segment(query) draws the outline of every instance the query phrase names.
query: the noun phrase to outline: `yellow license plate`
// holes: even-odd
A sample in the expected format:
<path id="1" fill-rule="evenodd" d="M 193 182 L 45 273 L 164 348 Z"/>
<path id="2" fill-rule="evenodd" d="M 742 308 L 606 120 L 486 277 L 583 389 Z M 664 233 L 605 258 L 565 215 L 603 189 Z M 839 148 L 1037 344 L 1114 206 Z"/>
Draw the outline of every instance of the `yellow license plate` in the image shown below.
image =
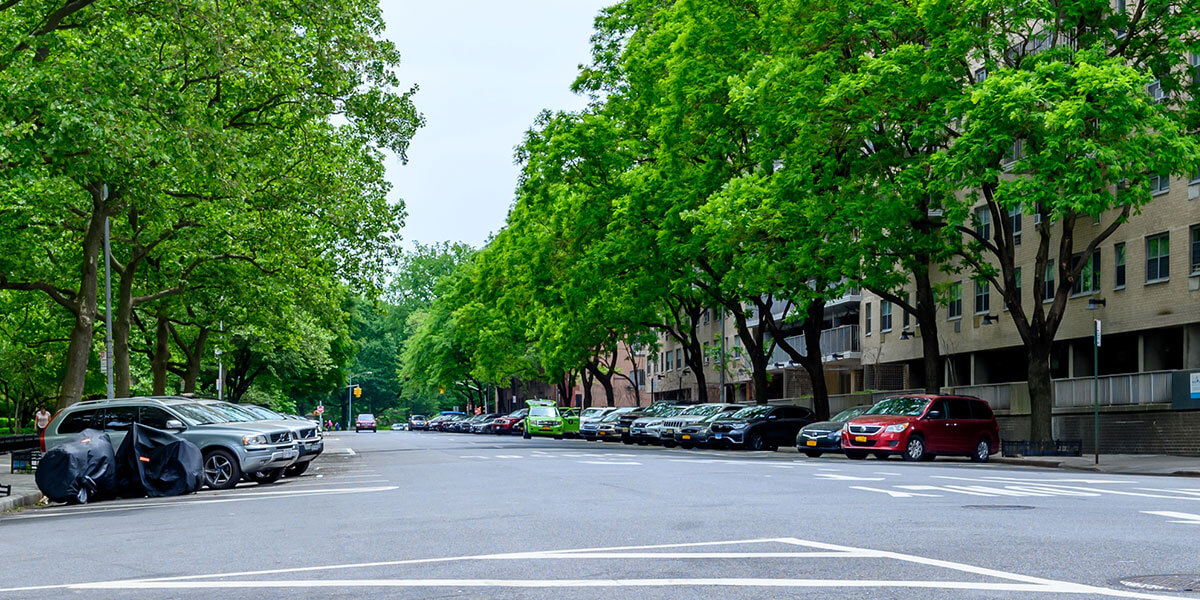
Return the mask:
<path id="1" fill-rule="evenodd" d="M 599 434 L 597 435 L 602 436 L 606 435 L 606 433 L 607 432 L 601 431 L 597 433 Z"/>
<path id="2" fill-rule="evenodd" d="M 691 438 L 691 436 L 687 434 L 685 434 L 681 436 L 681 439 L 686 440 L 690 440 Z"/>
<path id="3" fill-rule="evenodd" d="M 856 442 L 867 442 L 868 438 L 865 436 L 856 436 L 855 439 Z"/>
<path id="4" fill-rule="evenodd" d="M 817 446 L 817 441 L 815 440 L 807 440 L 806 443 L 807 446 Z"/>
<path id="5" fill-rule="evenodd" d="M 548 431 L 552 428 L 546 426 L 542 426 L 540 429 L 544 431 Z M 864 439 L 865 441 L 865 438 Z"/>

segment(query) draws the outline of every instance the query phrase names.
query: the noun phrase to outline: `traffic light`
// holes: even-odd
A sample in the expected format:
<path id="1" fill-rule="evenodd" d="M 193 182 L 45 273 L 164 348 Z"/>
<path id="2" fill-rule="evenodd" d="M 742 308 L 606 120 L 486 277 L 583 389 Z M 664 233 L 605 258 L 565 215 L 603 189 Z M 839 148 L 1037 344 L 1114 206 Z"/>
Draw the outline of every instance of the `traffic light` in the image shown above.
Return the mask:
<path id="1" fill-rule="evenodd" d="M 356 398 L 357 398 L 361 397 L 362 393 L 362 388 L 357 386 L 353 389 L 353 393 Z"/>
<path id="2" fill-rule="evenodd" d="M 443 387 L 439 387 L 439 395 L 444 395 L 445 393 L 445 388 Z"/>

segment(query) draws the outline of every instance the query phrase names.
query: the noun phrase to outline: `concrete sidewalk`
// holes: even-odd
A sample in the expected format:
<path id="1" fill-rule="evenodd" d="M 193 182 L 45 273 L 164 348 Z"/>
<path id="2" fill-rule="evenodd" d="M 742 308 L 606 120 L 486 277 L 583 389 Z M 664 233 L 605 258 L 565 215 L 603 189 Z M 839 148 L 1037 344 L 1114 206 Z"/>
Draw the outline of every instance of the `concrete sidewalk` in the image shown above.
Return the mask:
<path id="1" fill-rule="evenodd" d="M 30 506 L 38 503 L 44 497 L 36 485 L 34 474 L 11 473 L 11 454 L 2 454 L 0 458 L 0 484 L 12 486 L 11 495 L 7 496 L 0 496 L 0 513 L 13 509 Z"/>
<path id="2" fill-rule="evenodd" d="M 1162 455 L 1100 454 L 1098 466 L 1092 454 L 1079 457 L 1052 457 L 1048 456 L 1012 457 L 992 456 L 991 462 L 1023 466 L 1055 468 L 1102 473 L 1140 475 L 1181 476 L 1191 476 L 1200 477 L 1200 457 L 1186 457 Z"/>

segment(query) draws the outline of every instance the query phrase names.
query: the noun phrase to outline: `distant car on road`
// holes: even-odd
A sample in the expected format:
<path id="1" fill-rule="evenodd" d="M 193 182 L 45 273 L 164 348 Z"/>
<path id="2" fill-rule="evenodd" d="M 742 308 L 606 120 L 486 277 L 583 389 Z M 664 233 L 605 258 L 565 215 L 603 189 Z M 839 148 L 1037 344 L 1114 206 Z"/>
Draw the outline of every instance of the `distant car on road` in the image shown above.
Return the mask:
<path id="1" fill-rule="evenodd" d="M 411 415 L 408 420 L 409 429 L 414 430 L 426 430 L 428 419 L 423 415 Z"/>
<path id="2" fill-rule="evenodd" d="M 559 409 L 552 400 L 530 400 L 526 402 L 529 407 L 529 412 L 525 422 L 524 439 L 530 439 L 533 435 L 544 436 L 551 436 L 557 439 L 562 439 L 569 426 L 566 421 L 564 413 L 569 409 Z M 578 432 L 578 415 L 574 417 L 575 432 Z"/>
<path id="3" fill-rule="evenodd" d="M 591 409 L 586 409 L 581 413 L 580 430 L 580 437 L 589 441 L 593 441 L 599 438 L 599 431 L 602 424 L 606 422 L 615 424 L 620 415 L 635 410 L 637 407 L 619 407 L 615 408 Z M 612 432 L 612 426 L 608 429 Z M 594 411 L 590 414 L 589 415 L 589 411 Z"/>
<path id="4" fill-rule="evenodd" d="M 688 426 L 707 421 L 715 416 L 731 414 L 744 407 L 740 405 L 724 403 L 706 403 L 688 407 L 675 416 L 664 419 L 660 432 L 661 442 L 665 447 L 672 447 L 676 445 L 691 447 L 696 443 L 690 433 L 684 433 L 683 429 Z M 686 434 L 687 438 L 682 438 Z"/>
<path id="5" fill-rule="evenodd" d="M 654 444 L 662 444 L 661 430 L 665 419 L 676 416 L 692 407 L 680 405 L 667 407 L 658 411 L 653 416 L 644 416 L 633 421 L 630 425 L 629 435 L 632 440 L 639 445 Z"/>
<path id="6" fill-rule="evenodd" d="M 355 429 L 356 433 L 368 429 L 373 432 L 377 432 L 376 420 L 373 414 L 364 413 L 357 416 L 355 422 Z"/>
<path id="7" fill-rule="evenodd" d="M 860 415 L 872 406 L 865 405 L 850 408 L 840 412 L 827 421 L 816 422 L 802 428 L 796 438 L 796 446 L 798 450 L 810 457 L 819 457 L 824 452 L 838 452 L 842 451 L 841 442 L 842 426 L 851 419 Z"/>
<path id="8" fill-rule="evenodd" d="M 965 455 L 977 462 L 986 462 L 1000 447 L 998 424 L 989 405 L 980 398 L 961 396 L 912 395 L 884 399 L 859 416 L 848 421 L 842 428 L 842 448 L 847 458 L 861 459 L 872 453 L 880 459 L 897 453 L 909 461 L 931 460 L 938 455 Z"/>
<path id="9" fill-rule="evenodd" d="M 524 420 L 528 414 L 529 408 L 521 408 L 494 420 L 491 432 L 497 434 L 516 434 L 520 433 L 520 425 Z"/>
<path id="10" fill-rule="evenodd" d="M 720 445 L 739 446 L 749 450 L 777 450 L 780 445 L 794 443 L 795 438 L 801 428 L 815 421 L 815 416 L 810 408 L 788 405 L 784 406 L 754 405 L 742 409 L 724 418 L 714 421 L 710 427 L 711 432 L 710 445 Z"/>

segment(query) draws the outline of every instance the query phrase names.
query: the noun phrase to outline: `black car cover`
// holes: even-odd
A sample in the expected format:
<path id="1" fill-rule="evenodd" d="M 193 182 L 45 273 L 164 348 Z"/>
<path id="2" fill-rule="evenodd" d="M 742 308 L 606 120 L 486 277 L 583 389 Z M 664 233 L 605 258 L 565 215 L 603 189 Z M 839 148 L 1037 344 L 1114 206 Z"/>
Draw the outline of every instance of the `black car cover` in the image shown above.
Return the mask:
<path id="1" fill-rule="evenodd" d="M 195 444 L 165 431 L 135 423 L 130 427 L 116 454 L 118 469 L 117 494 L 122 497 L 158 497 L 184 495 L 198 491 L 203 483 L 203 464 L 201 451 Z"/>
<path id="2" fill-rule="evenodd" d="M 54 502 L 85 503 L 92 500 L 112 497 L 115 491 L 117 466 L 110 438 L 106 433 L 92 429 L 85 429 L 70 441 L 52 448 L 43 455 L 36 471 L 35 480 L 38 487 L 47 498 Z"/>

